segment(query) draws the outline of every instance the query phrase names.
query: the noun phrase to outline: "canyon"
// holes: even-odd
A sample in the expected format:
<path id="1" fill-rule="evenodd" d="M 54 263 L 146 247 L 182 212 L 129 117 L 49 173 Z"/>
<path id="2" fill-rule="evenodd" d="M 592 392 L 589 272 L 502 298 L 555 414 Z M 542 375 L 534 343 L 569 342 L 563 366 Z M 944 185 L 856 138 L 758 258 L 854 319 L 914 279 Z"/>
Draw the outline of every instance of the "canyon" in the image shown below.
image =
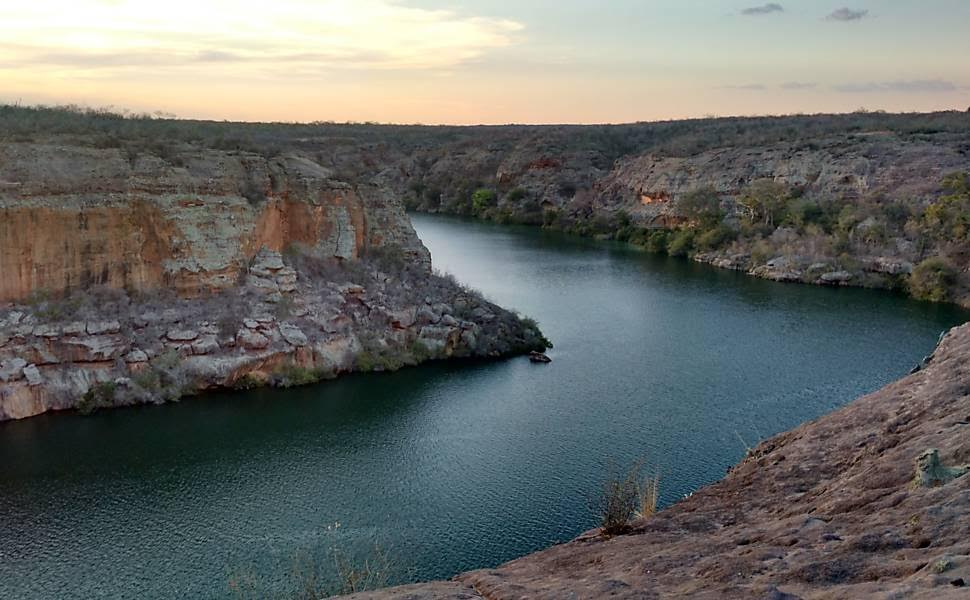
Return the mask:
<path id="1" fill-rule="evenodd" d="M 970 273 L 964 188 L 970 168 L 967 114 L 820 116 L 604 126 L 437 128 L 358 125 L 215 124 L 5 107 L 0 117 L 0 420 L 22 419 L 50 411 L 98 409 L 167 402 L 209 390 L 302 386 L 353 372 L 390 371 L 432 360 L 491 359 L 543 350 L 551 345 L 534 323 L 433 271 L 430 255 L 410 225 L 405 208 L 543 227 L 650 247 L 661 236 L 663 252 L 777 281 L 900 289 L 919 295 L 914 282 L 928 261 L 937 266 L 933 300 L 970 305 Z M 594 530 L 577 539 L 498 567 L 459 574 L 455 579 L 367 593 L 357 598 L 766 597 L 772 598 L 959 597 L 970 576 L 970 550 L 966 544 L 970 328 L 954 328 L 913 374 L 828 416 L 761 442 L 725 477 L 612 538 Z M 761 182 L 770 182 L 786 213 L 749 215 L 751 195 Z M 700 190 L 715 200 L 712 222 L 701 228 L 684 203 Z M 705 234 L 730 230 L 730 235 L 710 245 L 699 241 Z M 690 239 L 674 253 L 672 237 Z"/>

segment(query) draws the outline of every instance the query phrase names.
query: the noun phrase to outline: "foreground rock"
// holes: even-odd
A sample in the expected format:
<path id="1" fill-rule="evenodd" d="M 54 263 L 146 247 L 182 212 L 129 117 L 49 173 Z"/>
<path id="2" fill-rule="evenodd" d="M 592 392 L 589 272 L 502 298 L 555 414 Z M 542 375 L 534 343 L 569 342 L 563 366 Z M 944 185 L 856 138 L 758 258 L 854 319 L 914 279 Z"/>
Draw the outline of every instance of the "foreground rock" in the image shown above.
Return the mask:
<path id="1" fill-rule="evenodd" d="M 970 324 L 950 331 L 922 370 L 823 418 L 763 442 L 725 478 L 635 526 L 632 534 L 606 539 L 593 531 L 573 541 L 492 569 L 460 574 L 455 581 L 356 595 L 353 599 L 506 599 L 691 598 L 728 599 L 863 598 L 968 598 L 970 582 L 970 445 Z"/>

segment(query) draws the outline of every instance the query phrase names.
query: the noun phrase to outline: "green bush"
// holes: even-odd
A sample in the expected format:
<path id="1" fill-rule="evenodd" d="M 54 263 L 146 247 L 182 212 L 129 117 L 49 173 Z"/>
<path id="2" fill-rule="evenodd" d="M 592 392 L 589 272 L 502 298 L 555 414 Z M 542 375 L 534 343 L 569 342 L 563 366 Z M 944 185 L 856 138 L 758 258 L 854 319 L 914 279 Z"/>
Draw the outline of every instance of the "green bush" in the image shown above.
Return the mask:
<path id="1" fill-rule="evenodd" d="M 274 387 L 283 388 L 299 387 L 317 383 L 325 379 L 333 377 L 334 374 L 323 368 L 312 368 L 304 367 L 293 362 L 288 362 L 283 365 L 270 377 L 270 381 Z"/>
<path id="2" fill-rule="evenodd" d="M 507 200 L 512 203 L 516 203 L 520 202 L 528 197 L 528 192 L 521 188 L 515 188 L 508 193 Z"/>
<path id="3" fill-rule="evenodd" d="M 914 270 L 909 279 L 909 289 L 912 296 L 918 299 L 936 302 L 945 302 L 951 300 L 951 288 L 956 280 L 956 270 L 941 257 L 932 257 L 921 262 Z"/>
<path id="4" fill-rule="evenodd" d="M 698 235 L 696 239 L 696 245 L 699 249 L 710 250 L 715 250 L 721 248 L 736 239 L 737 233 L 731 228 L 725 225 L 721 224 Z"/>
<path id="5" fill-rule="evenodd" d="M 117 389 L 117 385 L 112 381 L 95 383 L 82 397 L 76 406 L 77 410 L 84 415 L 89 415 L 101 408 L 111 407 L 114 402 Z"/>
<path id="6" fill-rule="evenodd" d="M 668 239 L 667 251 L 670 256 L 686 256 L 694 249 L 694 231 L 690 229 L 685 228 L 677 231 Z"/>
<path id="7" fill-rule="evenodd" d="M 233 389 L 242 391 L 255 389 L 262 386 L 264 382 L 253 374 L 248 373 L 243 376 L 234 382 Z"/>
<path id="8" fill-rule="evenodd" d="M 670 232 L 665 229 L 650 231 L 646 239 L 645 248 L 649 251 L 653 253 L 663 254 L 667 253 L 670 240 Z"/>
<path id="9" fill-rule="evenodd" d="M 475 213 L 479 213 L 483 212 L 487 209 L 496 205 L 497 201 L 497 196 L 494 190 L 485 188 L 481 188 L 472 193 L 472 207 Z"/>

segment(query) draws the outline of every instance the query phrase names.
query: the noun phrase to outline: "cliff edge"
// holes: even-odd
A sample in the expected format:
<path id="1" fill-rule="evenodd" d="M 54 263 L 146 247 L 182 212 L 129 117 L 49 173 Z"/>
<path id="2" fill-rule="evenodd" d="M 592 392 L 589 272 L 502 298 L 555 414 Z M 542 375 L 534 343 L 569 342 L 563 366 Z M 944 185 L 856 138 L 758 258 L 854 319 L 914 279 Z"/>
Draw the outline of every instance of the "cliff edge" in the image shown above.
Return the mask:
<path id="1" fill-rule="evenodd" d="M 353 371 L 385 371 L 445 358 L 493 358 L 544 349 L 548 344 L 536 326 L 431 270 L 430 255 L 418 238 L 399 200 L 376 184 L 343 182 L 311 157 L 291 152 L 270 156 L 181 144 L 159 152 L 127 148 L 102 148 L 56 136 L 41 140 L 0 145 L 0 421 L 73 408 L 86 412 L 116 406 L 168 402 L 209 389 L 304 385 Z"/>
<path id="2" fill-rule="evenodd" d="M 721 481 L 703 489 L 649 519 L 638 522 L 630 534 L 606 539 L 594 530 L 573 541 L 491 569 L 460 574 L 455 580 L 354 595 L 355 600 L 451 599 L 738 598 L 793 599 L 800 598 L 967 598 L 970 581 L 970 454 L 970 324 L 951 330 L 919 371 L 836 412 L 761 443 Z"/>

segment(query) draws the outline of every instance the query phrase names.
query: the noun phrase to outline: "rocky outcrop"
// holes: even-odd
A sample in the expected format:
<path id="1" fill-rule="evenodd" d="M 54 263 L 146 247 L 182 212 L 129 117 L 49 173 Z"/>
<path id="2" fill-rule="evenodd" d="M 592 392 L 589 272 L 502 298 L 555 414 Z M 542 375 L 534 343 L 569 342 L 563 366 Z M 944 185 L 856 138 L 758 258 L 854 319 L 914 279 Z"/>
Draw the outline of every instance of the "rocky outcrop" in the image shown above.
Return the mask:
<path id="1" fill-rule="evenodd" d="M 24 418 L 52 410 L 97 408 L 169 401 L 207 389 L 277 385 L 301 385 L 352 371 L 391 370 L 429 360 L 457 357 L 491 358 L 541 349 L 548 345 L 534 325 L 431 273 L 429 253 L 417 237 L 398 197 L 376 178 L 347 183 L 318 161 L 323 154 L 284 150 L 271 155 L 213 149 L 200 144 L 158 141 L 162 146 L 93 143 L 100 138 L 56 135 L 0 144 L 0 368 L 0 420 Z"/>
<path id="2" fill-rule="evenodd" d="M 964 116 L 935 114 L 925 128 L 899 127 L 902 116 L 857 116 L 724 120 L 628 126 L 611 141 L 612 129 L 574 128 L 525 131 L 507 143 L 473 145 L 466 140 L 432 150 L 408 169 L 413 183 L 399 188 L 416 210 L 474 215 L 489 220 L 537 225 L 591 237 L 627 241 L 651 251 L 693 256 L 695 260 L 773 280 L 831 286 L 853 286 L 909 290 L 913 272 L 925 259 L 941 258 L 953 272 L 943 292 L 916 290 L 912 295 L 970 306 L 970 245 L 959 217 L 940 225 L 939 213 L 966 212 L 967 199 L 943 209 L 938 203 L 955 191 L 944 186 L 947 175 L 970 172 L 970 139 Z M 698 190 L 711 193 L 721 212 L 716 223 L 694 220 L 681 202 Z M 771 198 L 785 205 L 770 219 L 744 203 L 745 194 L 760 184 L 769 184 Z M 490 201 L 473 202 L 472 193 L 482 187 L 494 195 Z M 686 228 L 696 233 L 673 243 L 670 239 Z M 953 120 L 953 130 L 937 127 L 943 119 Z M 832 132 L 828 127 L 841 121 L 846 128 Z M 788 268 L 769 264 L 785 260 Z"/>
<path id="3" fill-rule="evenodd" d="M 55 139 L 46 143 L 6 143 L 0 146 L 0 195 L 0 302 L 22 300 L 37 294 L 59 295 L 98 284 L 139 293 L 163 288 L 176 290 L 183 296 L 198 296 L 233 287 L 257 252 L 263 248 L 279 252 L 296 245 L 317 256 L 352 259 L 375 249 L 391 247 L 420 262 L 429 263 L 429 255 L 414 233 L 398 199 L 369 184 L 354 186 L 335 180 L 329 170 L 306 158 L 291 153 L 270 159 L 254 154 L 188 148 L 163 159 L 146 152 L 132 156 L 120 149 L 90 148 Z"/>
<path id="4" fill-rule="evenodd" d="M 649 518 L 636 523 L 630 534 L 609 538 L 594 530 L 571 542 L 511 562 L 497 568 L 460 574 L 455 580 L 352 596 L 356 599 L 484 599 L 715 598 L 722 599 L 775 598 L 911 598 L 922 599 L 965 598 L 970 580 L 970 518 L 970 477 L 965 466 L 970 456 L 970 324 L 950 331 L 922 370 L 823 418 L 763 442 L 723 479 Z"/>
<path id="5" fill-rule="evenodd" d="M 385 371 L 445 358 L 494 358 L 544 349 L 548 344 L 535 325 L 430 272 L 420 263 L 398 268 L 361 259 L 344 265 L 306 253 L 285 257 L 263 247 L 246 270 L 239 285 L 220 294 L 188 299 L 171 296 L 134 296 L 106 287 L 88 289 L 68 296 L 0 310 L 0 420 L 25 418 L 49 411 L 76 408 L 84 411 L 116 406 L 164 402 L 209 389 L 304 385 L 353 371 Z"/>

